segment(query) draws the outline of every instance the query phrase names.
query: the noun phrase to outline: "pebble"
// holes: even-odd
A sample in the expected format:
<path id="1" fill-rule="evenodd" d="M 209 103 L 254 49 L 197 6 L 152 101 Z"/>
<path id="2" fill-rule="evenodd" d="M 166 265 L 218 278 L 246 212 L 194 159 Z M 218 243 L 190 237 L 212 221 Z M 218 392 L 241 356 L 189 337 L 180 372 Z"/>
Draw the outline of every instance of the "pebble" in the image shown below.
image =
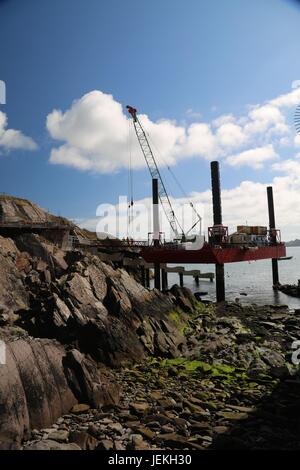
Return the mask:
<path id="1" fill-rule="evenodd" d="M 103 439 L 103 440 L 99 442 L 97 449 L 100 450 L 113 450 L 114 446 L 114 444 L 112 440 L 107 439 Z"/>
<path id="2" fill-rule="evenodd" d="M 48 438 L 48 439 L 53 440 L 59 442 L 68 442 L 69 432 L 65 430 L 54 430 L 54 431 L 49 433 Z"/>
<path id="3" fill-rule="evenodd" d="M 171 426 L 165 425 L 161 427 L 161 433 L 167 434 L 169 433 L 173 433 L 175 430 L 173 426 Z"/>
<path id="4" fill-rule="evenodd" d="M 75 414 L 79 414 L 84 413 L 90 410 L 90 406 L 86 404 L 77 404 L 72 407 L 71 412 Z"/>
<path id="5" fill-rule="evenodd" d="M 70 441 L 81 448 L 87 448 L 87 441 L 91 438 L 91 447 L 108 450 L 182 449 L 225 448 L 235 445 L 268 448 L 263 439 L 268 439 L 271 446 L 273 434 L 275 443 L 282 442 L 289 449 L 291 439 L 300 450 L 300 444 L 288 430 L 298 415 L 291 407 L 287 420 L 283 412 L 296 401 L 288 398 L 290 393 L 299 391 L 287 381 L 296 383 L 285 362 L 286 347 L 299 333 L 295 315 L 275 313 L 270 307 L 260 308 L 237 306 L 234 313 L 230 304 L 217 317 L 209 313 L 212 306 L 208 306 L 195 322 L 193 329 L 193 340 L 189 345 L 196 350 L 189 350 L 192 359 L 206 365 L 187 373 L 184 366 L 174 360 L 171 368 L 156 359 L 116 373 L 116 380 L 122 385 L 123 393 L 120 404 L 112 410 L 92 410 L 87 404 L 77 404 L 72 408 L 71 413 L 58 419 L 53 427 L 42 430 L 32 430 L 31 439 L 23 445 L 26 449 L 29 445 L 42 448 L 69 445 Z M 276 396 L 279 382 L 283 387 L 285 379 L 287 383 L 285 394 Z M 261 400 L 266 400 L 270 409 L 258 409 Z M 74 438 L 75 433 L 79 433 L 80 437 Z M 215 347 L 207 349 L 207 344 Z"/>
<path id="6" fill-rule="evenodd" d="M 125 431 L 124 430 L 123 426 L 119 423 L 115 422 L 117 423 L 114 423 L 108 424 L 107 428 L 112 431 L 118 433 L 116 434 L 121 434 Z"/>

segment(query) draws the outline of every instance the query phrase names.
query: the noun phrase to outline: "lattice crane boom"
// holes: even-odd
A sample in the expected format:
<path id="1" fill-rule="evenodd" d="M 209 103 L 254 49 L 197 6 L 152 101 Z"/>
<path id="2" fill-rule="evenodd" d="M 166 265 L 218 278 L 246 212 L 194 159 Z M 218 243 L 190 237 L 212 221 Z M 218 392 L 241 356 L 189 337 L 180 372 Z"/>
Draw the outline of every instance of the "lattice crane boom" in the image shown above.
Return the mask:
<path id="1" fill-rule="evenodd" d="M 137 110 L 131 106 L 127 106 L 127 109 L 130 115 L 132 116 L 135 130 L 141 149 L 145 159 L 152 178 L 158 180 L 158 186 L 159 198 L 168 221 L 175 236 L 175 238 L 184 238 L 184 233 L 182 228 L 175 214 L 173 209 L 168 195 L 163 181 L 154 156 L 146 134 L 137 116 Z"/>

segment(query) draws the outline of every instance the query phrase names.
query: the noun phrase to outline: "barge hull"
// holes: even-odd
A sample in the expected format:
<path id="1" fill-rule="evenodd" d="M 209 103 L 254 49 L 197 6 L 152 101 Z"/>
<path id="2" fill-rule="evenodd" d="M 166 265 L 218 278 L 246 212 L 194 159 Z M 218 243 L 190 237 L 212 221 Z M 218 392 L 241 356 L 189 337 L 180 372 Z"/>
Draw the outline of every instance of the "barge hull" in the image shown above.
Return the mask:
<path id="1" fill-rule="evenodd" d="M 140 254 L 146 262 L 153 263 L 173 263 L 196 264 L 221 264 L 269 259 L 278 259 L 286 256 L 286 246 L 282 243 L 273 246 L 257 247 L 251 247 L 247 248 L 241 247 L 213 247 L 209 245 L 206 245 L 199 250 L 184 250 L 180 248 L 168 248 L 163 246 L 157 247 L 148 247 L 142 248 Z"/>

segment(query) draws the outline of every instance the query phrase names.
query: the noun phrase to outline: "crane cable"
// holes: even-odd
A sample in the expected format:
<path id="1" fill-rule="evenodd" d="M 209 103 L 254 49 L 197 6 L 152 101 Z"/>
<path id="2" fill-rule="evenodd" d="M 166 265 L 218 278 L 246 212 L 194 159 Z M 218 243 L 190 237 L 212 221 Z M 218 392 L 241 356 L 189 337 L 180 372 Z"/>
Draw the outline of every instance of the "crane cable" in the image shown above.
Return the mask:
<path id="1" fill-rule="evenodd" d="M 129 237 L 131 236 L 133 217 L 133 207 L 134 203 L 133 192 L 133 182 L 132 161 L 132 155 L 131 134 L 131 120 L 128 120 L 129 125 L 128 130 L 128 142 L 129 152 L 128 173 L 128 196 L 127 217 L 127 236 Z"/>
<path id="2" fill-rule="evenodd" d="M 147 136 L 150 141 L 152 145 L 155 149 L 161 160 L 168 170 L 185 198 L 187 199 L 190 206 L 198 218 L 198 221 L 190 228 L 186 234 L 187 234 L 200 222 L 201 224 L 202 218 L 194 206 L 193 202 L 190 200 L 187 194 L 179 181 L 174 173 L 171 169 L 169 165 L 167 164 L 159 150 L 150 136 L 143 123 L 143 125 L 144 129 L 147 134 Z M 172 196 L 171 190 L 170 192 L 171 194 Z"/>
<path id="3" fill-rule="evenodd" d="M 183 229 L 173 209 L 167 192 L 165 187 L 165 183 L 161 177 L 161 173 L 158 167 L 149 142 L 148 135 L 149 135 L 145 130 L 140 121 L 134 114 L 134 125 L 137 137 L 143 154 L 145 158 L 146 162 L 151 174 L 152 178 L 158 178 L 160 185 L 159 196 L 162 206 L 163 210 L 168 221 L 173 231 L 177 237 L 179 236 L 177 228 L 181 230 L 183 236 L 184 236 Z M 169 205 L 167 210 L 166 205 Z"/>
<path id="4" fill-rule="evenodd" d="M 186 234 L 187 235 L 199 222 L 201 225 L 202 219 L 202 218 L 194 206 L 193 202 L 190 200 L 187 194 L 179 181 L 173 171 L 170 167 L 171 166 L 167 165 L 167 168 L 172 176 L 175 182 L 178 186 L 184 196 L 188 201 L 190 206 L 194 212 L 197 217 L 198 217 L 198 221 L 192 225 L 192 226 L 188 231 Z"/>

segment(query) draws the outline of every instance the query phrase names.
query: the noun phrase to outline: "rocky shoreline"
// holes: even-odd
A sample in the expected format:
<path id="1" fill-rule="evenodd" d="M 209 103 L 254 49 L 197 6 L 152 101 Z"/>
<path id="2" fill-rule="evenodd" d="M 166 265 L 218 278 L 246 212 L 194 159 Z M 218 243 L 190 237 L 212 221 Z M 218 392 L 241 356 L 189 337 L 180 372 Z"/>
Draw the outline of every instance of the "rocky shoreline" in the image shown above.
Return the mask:
<path id="1" fill-rule="evenodd" d="M 122 390 L 120 402 L 116 405 L 104 407 L 98 410 L 82 405 L 58 420 L 52 428 L 40 431 L 34 430 L 31 439 L 23 444 L 25 450 L 44 449 L 142 450 L 171 449 L 299 449 L 298 429 L 299 421 L 297 412 L 300 407 L 300 383 L 298 369 L 291 361 L 291 342 L 300 335 L 299 316 L 289 312 L 286 307 L 242 307 L 234 304 L 221 306 L 198 304 L 196 310 L 184 325 L 188 348 L 184 356 L 173 359 L 149 358 L 138 364 L 112 372 Z"/>
<path id="2" fill-rule="evenodd" d="M 299 280 L 297 285 L 289 285 L 291 284 L 281 285 L 278 287 L 278 291 L 279 290 L 285 294 L 290 296 L 300 298 L 300 280 Z"/>
<path id="3" fill-rule="evenodd" d="M 0 400 L 1 404 L 0 439 L 0 448 L 20 448 L 22 440 L 27 438 L 32 429 L 50 426 L 63 414 L 69 411 L 74 404 L 83 402 L 93 407 L 116 403 L 119 390 L 113 379 L 110 369 L 145 359 L 149 354 L 175 358 L 185 346 L 186 340 L 172 316 L 181 314 L 183 318 L 188 314 L 183 311 L 193 311 L 192 296 L 177 288 L 167 295 L 145 289 L 123 269 L 117 268 L 110 262 L 102 262 L 100 256 L 87 255 L 81 252 L 64 252 L 36 234 L 23 234 L 13 239 L 0 237 L 0 339 L 6 348 L 6 361 L 0 367 Z"/>
<path id="4" fill-rule="evenodd" d="M 86 450 L 201 449 L 264 448 L 299 449 L 299 394 L 300 380 L 298 368 L 292 359 L 294 342 L 300 339 L 299 310 L 291 311 L 285 306 L 243 306 L 238 303 L 216 305 L 197 298 L 187 289 L 174 286 L 165 293 L 144 288 L 135 272 L 127 272 L 122 265 L 122 253 L 118 254 L 118 262 L 101 253 L 93 254 L 80 250 L 66 250 L 53 241 L 53 234 L 13 231 L 0 237 L 0 345 L 1 349 L 0 380 L 0 449 Z M 48 219 L 41 209 L 22 201 L 9 199 L 1 208 L 20 216 L 30 218 L 33 210 Z"/>

